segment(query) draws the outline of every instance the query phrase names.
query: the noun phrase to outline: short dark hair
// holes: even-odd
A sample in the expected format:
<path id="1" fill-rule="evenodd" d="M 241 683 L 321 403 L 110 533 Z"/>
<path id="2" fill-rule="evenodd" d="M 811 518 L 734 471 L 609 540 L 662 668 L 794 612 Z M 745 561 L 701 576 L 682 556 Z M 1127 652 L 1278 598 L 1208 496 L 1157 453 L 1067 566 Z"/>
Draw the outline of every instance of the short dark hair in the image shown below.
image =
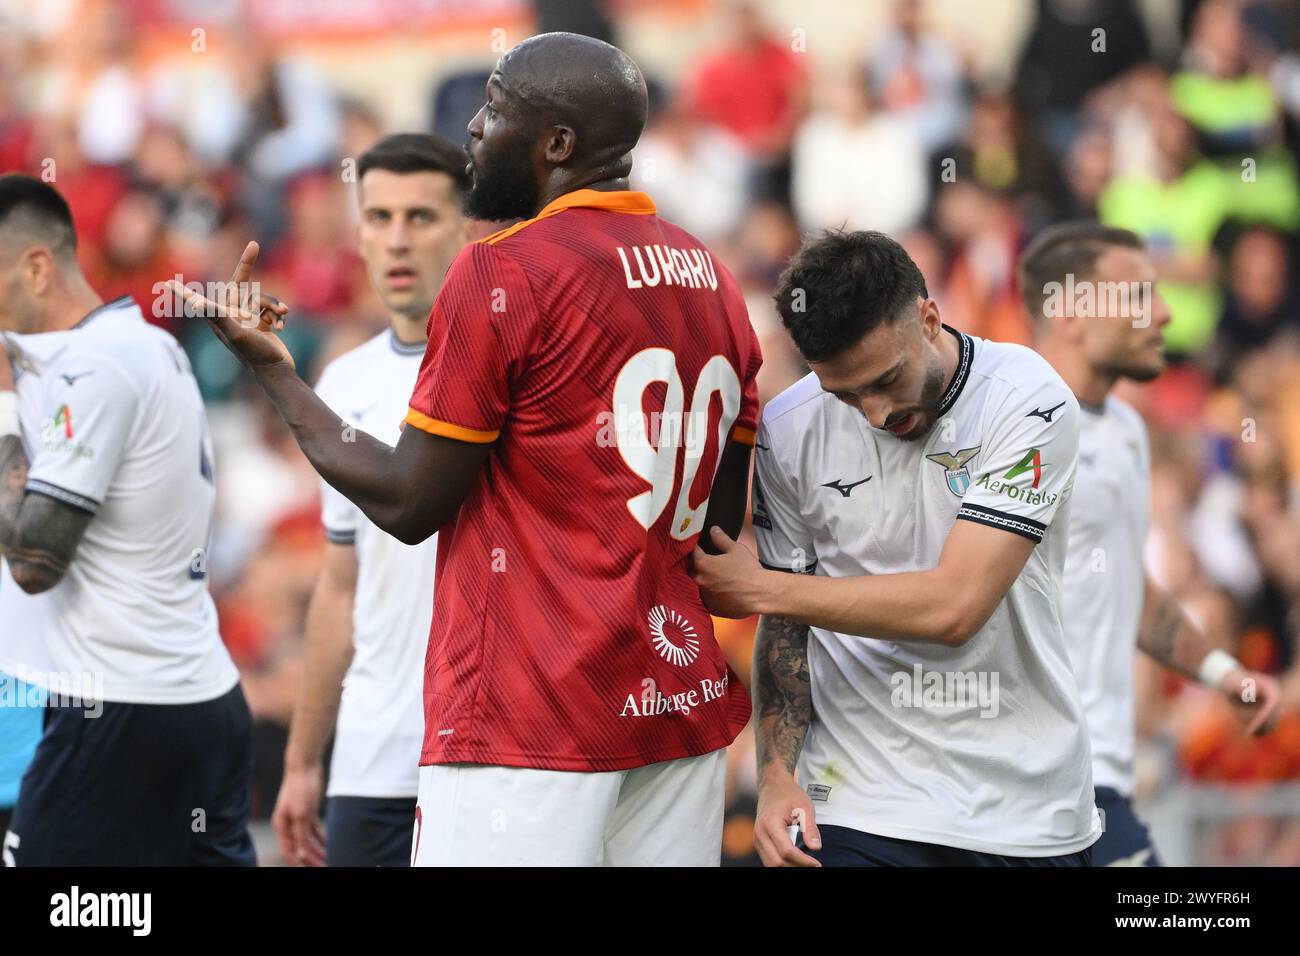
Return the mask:
<path id="1" fill-rule="evenodd" d="M 46 244 L 57 257 L 74 258 L 77 244 L 72 214 L 66 201 L 56 189 L 39 179 L 24 174 L 12 173 L 0 176 L 0 238 L 10 229 L 18 229 L 27 233 L 34 239 Z"/>
<path id="2" fill-rule="evenodd" d="M 386 136 L 376 142 L 358 158 L 358 183 L 369 170 L 376 169 L 402 174 L 425 172 L 440 172 L 449 176 L 458 197 L 462 199 L 468 194 L 472 184 L 467 168 L 469 157 L 464 149 L 447 138 L 435 134 L 419 133 L 399 133 Z"/>
<path id="3" fill-rule="evenodd" d="M 827 231 L 807 242 L 793 259 L 779 279 L 775 300 L 784 324 L 805 360 L 813 362 L 823 361 L 851 347 L 883 322 L 892 322 L 900 318 L 917 297 L 929 298 L 925 280 L 914 261 L 899 243 L 883 233 L 872 231 Z"/>
<path id="4" fill-rule="evenodd" d="M 1145 248 L 1143 240 L 1131 230 L 1108 226 L 1092 220 L 1075 220 L 1050 226 L 1039 232 L 1022 253 L 1018 266 L 1018 284 L 1022 301 L 1031 318 L 1037 321 L 1045 318 L 1044 307 L 1048 297 L 1047 286 L 1054 282 L 1064 284 L 1067 275 L 1072 274 L 1078 278 L 1092 276 L 1099 259 L 1106 250 L 1117 246 L 1141 250 Z"/>

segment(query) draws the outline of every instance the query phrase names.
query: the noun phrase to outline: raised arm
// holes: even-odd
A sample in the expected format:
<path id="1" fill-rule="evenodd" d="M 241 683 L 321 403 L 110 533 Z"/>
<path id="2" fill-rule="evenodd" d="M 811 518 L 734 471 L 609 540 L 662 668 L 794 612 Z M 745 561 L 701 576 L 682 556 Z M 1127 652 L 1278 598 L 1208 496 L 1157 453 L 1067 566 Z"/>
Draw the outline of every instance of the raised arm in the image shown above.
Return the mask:
<path id="1" fill-rule="evenodd" d="M 455 440 L 407 427 L 395 448 L 347 426 L 297 374 L 291 356 L 274 331 L 283 327 L 284 304 L 254 294 L 250 279 L 258 253 L 257 243 L 249 242 L 230 282 L 215 301 L 173 282 L 170 288 L 185 302 L 187 314 L 205 317 L 215 334 L 250 371 L 284 419 L 309 462 L 326 481 L 354 503 L 376 525 L 406 544 L 417 544 L 436 532 L 454 515 L 479 474 L 491 443 Z"/>
<path id="2" fill-rule="evenodd" d="M 295 372 L 292 366 L 282 364 L 253 369 L 256 379 L 281 414 L 307 459 L 323 479 L 358 506 L 375 525 L 406 544 L 418 544 L 434 534 L 453 517 L 478 476 L 491 444 L 459 441 L 406 427 L 394 448 L 368 434 L 346 426 Z"/>

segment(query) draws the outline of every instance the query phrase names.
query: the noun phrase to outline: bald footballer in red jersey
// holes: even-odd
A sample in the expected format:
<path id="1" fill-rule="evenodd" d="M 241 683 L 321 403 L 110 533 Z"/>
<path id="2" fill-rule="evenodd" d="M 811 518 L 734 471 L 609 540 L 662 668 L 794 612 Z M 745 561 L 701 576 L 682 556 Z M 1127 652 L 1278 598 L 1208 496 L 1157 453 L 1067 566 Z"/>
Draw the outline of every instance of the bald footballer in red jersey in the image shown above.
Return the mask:
<path id="1" fill-rule="evenodd" d="M 703 522 L 714 468 L 729 437 L 752 443 L 757 409 L 754 379 L 761 357 L 735 282 L 695 238 L 659 217 L 646 193 L 582 189 L 557 198 L 537 216 L 466 248 L 453 265 L 433 311 L 430 343 L 405 422 L 431 434 L 494 446 L 483 474 L 440 539 L 438 593 L 426 666 L 424 763 L 469 762 L 570 771 L 624 770 L 659 761 L 708 753 L 728 745 L 750 716 L 747 695 L 729 672 L 686 562 Z"/>
<path id="2" fill-rule="evenodd" d="M 650 196 L 627 189 L 630 152 L 645 122 L 645 84 L 633 61 L 606 43 L 569 34 L 548 34 L 525 41 L 501 59 L 487 86 L 487 103 L 469 126 L 474 184 L 467 211 L 477 219 L 521 221 L 466 248 L 453 263 L 431 315 L 429 345 L 398 446 L 390 448 L 361 433 L 343 445 L 336 420 L 294 373 L 291 359 L 274 333 L 285 308 L 188 298 L 250 369 L 286 419 L 312 465 L 380 527 L 407 542 L 441 531 L 434 613 L 425 670 L 425 734 L 413 850 L 416 865 L 715 865 L 719 863 L 726 748 L 750 716 L 748 695 L 725 662 L 689 567 L 690 552 L 708 525 L 739 532 L 757 412 L 755 377 L 762 359 L 737 284 L 701 243 L 656 215 Z M 247 280 L 257 249 L 251 243 L 235 278 Z"/>

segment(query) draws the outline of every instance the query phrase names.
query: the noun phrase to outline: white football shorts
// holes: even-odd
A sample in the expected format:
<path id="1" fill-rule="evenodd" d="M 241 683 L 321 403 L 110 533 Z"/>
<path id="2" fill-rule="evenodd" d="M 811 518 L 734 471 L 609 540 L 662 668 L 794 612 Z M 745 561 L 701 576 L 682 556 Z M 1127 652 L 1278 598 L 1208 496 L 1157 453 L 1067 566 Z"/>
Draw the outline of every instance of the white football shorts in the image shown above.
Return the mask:
<path id="1" fill-rule="evenodd" d="M 721 749 L 701 756 L 665 761 L 626 771 L 574 772 L 468 764 L 421 766 L 412 853 L 412 866 L 718 866 L 720 862 L 727 752 Z"/>

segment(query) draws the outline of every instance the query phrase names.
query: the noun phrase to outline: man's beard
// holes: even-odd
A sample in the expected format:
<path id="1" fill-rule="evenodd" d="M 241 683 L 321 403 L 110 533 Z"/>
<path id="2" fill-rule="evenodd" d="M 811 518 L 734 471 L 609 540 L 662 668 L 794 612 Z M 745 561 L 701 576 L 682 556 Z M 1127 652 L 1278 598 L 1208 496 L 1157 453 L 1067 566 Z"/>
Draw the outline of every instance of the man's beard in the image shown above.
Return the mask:
<path id="1" fill-rule="evenodd" d="M 539 191 L 531 166 L 527 144 L 522 142 L 518 148 L 495 158 L 491 167 L 486 163 L 473 169 L 473 184 L 466 201 L 466 214 L 472 218 L 491 221 L 526 219 L 536 215 Z"/>
<path id="2" fill-rule="evenodd" d="M 1159 377 L 1164 371 L 1164 363 L 1157 367 L 1136 363 L 1110 362 L 1102 370 L 1106 375 L 1121 379 L 1126 379 L 1140 383 L 1149 382 Z"/>
<path id="3" fill-rule="evenodd" d="M 926 437 L 936 422 L 944 388 L 944 372 L 942 363 L 935 359 L 927 368 L 921 396 L 917 404 L 900 418 L 905 418 L 914 412 L 920 412 L 922 417 L 918 425 L 906 434 L 897 436 L 902 441 L 917 441 Z"/>

